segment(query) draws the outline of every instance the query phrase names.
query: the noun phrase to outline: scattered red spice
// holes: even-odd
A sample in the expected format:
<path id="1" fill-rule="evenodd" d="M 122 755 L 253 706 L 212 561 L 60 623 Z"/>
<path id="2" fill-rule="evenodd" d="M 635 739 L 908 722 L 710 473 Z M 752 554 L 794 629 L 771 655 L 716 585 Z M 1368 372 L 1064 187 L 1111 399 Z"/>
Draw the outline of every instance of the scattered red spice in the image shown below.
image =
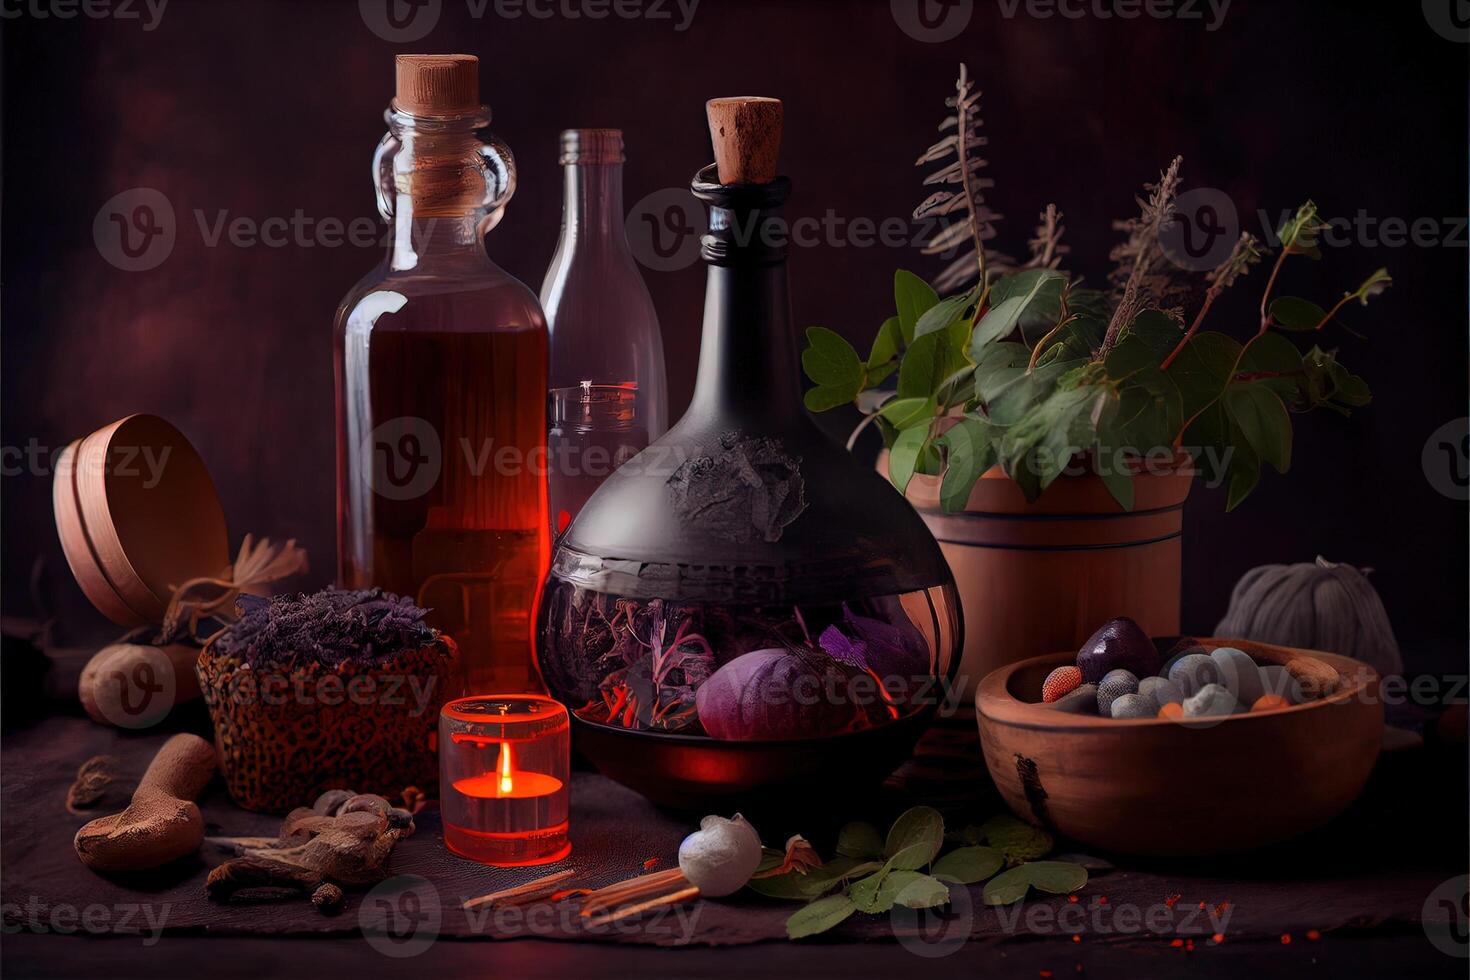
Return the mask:
<path id="1" fill-rule="evenodd" d="M 1212 935 L 1211 940 L 1214 943 L 1219 944 L 1224 942 L 1225 936 L 1221 933 L 1218 932 Z"/>
<path id="2" fill-rule="evenodd" d="M 1310 929 L 1305 934 L 1306 938 L 1311 941 L 1316 941 L 1321 939 L 1321 932 L 1315 929 Z"/>
<path id="3" fill-rule="evenodd" d="M 1108 904 L 1108 900 L 1107 896 L 1099 896 L 1098 898 L 1099 904 L 1104 905 Z"/>
<path id="4" fill-rule="evenodd" d="M 660 859 L 656 857 L 652 857 L 643 862 L 643 868 L 646 870 L 651 870 L 660 863 Z"/>
<path id="5" fill-rule="evenodd" d="M 1052 971 L 1043 969 L 1039 971 L 1040 977 L 1045 978 L 1049 978 L 1053 976 Z"/>
<path id="6" fill-rule="evenodd" d="M 1165 906 L 1171 909 L 1174 908 L 1182 896 L 1178 893 L 1174 893 L 1165 899 Z"/>
<path id="7" fill-rule="evenodd" d="M 1292 943 L 1293 939 L 1290 933 L 1283 933 L 1280 938 L 1281 945 L 1288 945 Z"/>
<path id="8" fill-rule="evenodd" d="M 1207 903 L 1203 901 L 1200 901 L 1197 907 L 1201 910 L 1205 910 L 1207 906 Z"/>
<path id="9" fill-rule="evenodd" d="M 1072 934 L 1072 941 L 1075 943 L 1081 943 L 1081 938 L 1080 934 Z"/>
<path id="10" fill-rule="evenodd" d="M 1191 939 L 1186 942 L 1185 948 L 1186 952 L 1193 952 L 1195 948 L 1195 942 Z"/>
<path id="11" fill-rule="evenodd" d="M 1214 913 L 1216 917 L 1220 916 L 1230 907 L 1230 903 L 1227 900 L 1216 905 L 1214 909 Z"/>
<path id="12" fill-rule="evenodd" d="M 1170 945 L 1174 948 L 1178 948 L 1184 946 L 1184 940 L 1180 938 L 1176 938 L 1171 941 Z"/>
<path id="13" fill-rule="evenodd" d="M 1074 894 L 1068 896 L 1068 902 L 1076 904 L 1079 900 L 1079 897 Z"/>

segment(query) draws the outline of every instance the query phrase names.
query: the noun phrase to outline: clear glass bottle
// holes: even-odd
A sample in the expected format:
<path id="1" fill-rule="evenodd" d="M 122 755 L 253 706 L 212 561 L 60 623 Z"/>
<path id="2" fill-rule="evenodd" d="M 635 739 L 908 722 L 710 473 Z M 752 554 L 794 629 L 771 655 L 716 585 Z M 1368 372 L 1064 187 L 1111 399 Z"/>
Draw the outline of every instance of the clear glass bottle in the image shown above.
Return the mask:
<path id="1" fill-rule="evenodd" d="M 393 229 L 384 261 L 346 294 L 335 321 L 338 468 L 339 580 L 345 588 L 383 587 L 430 609 L 429 623 L 454 638 L 460 648 L 466 693 L 508 693 L 540 690 L 533 654 L 532 615 L 549 555 L 545 453 L 548 334 L 536 296 L 488 259 L 482 236 L 497 223 L 515 187 L 515 165 L 508 149 L 488 134 L 489 108 L 479 104 L 477 58 L 456 56 L 399 56 L 397 96 L 385 115 L 389 128 L 374 158 L 380 212 Z"/>
<path id="2" fill-rule="evenodd" d="M 564 169 L 564 208 L 560 240 L 540 293 L 551 335 L 550 372 L 552 427 L 550 434 L 550 514 L 555 532 L 562 532 L 609 473 L 665 432 L 667 421 L 666 379 L 661 337 L 655 309 L 628 243 L 622 203 L 623 140 L 620 129 L 573 129 L 562 132 L 560 161 Z"/>

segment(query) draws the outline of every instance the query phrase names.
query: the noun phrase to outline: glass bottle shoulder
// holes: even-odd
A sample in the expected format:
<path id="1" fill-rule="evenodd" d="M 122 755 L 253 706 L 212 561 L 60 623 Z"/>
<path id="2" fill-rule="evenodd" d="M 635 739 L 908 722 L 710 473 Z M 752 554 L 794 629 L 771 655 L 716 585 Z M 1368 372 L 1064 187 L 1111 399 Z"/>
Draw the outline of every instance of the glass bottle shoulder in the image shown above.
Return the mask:
<path id="1" fill-rule="evenodd" d="M 537 298 L 528 287 L 485 257 L 471 267 L 392 269 L 386 259 L 368 273 L 346 293 L 336 312 L 335 325 L 338 336 L 387 329 L 406 331 L 474 333 L 493 332 L 546 331 L 546 321 Z"/>

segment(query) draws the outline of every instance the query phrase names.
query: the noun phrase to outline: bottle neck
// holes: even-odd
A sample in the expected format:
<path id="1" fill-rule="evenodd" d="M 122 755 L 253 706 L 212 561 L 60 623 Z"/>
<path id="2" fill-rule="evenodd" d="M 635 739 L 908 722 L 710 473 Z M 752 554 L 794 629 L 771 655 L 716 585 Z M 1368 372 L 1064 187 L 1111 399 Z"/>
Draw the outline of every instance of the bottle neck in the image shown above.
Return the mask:
<path id="1" fill-rule="evenodd" d="M 453 216 L 416 217 L 412 195 L 402 194 L 396 202 L 388 258 L 389 267 L 395 271 L 409 271 L 429 268 L 468 267 L 481 265 L 486 258 L 481 228 L 486 218 L 482 211 Z"/>
<path id="2" fill-rule="evenodd" d="M 689 413 L 735 421 L 759 419 L 775 420 L 803 416 L 801 383 L 797 370 L 799 356 L 792 331 L 785 260 L 765 265 L 710 265 L 707 275 L 706 298 L 698 373 Z"/>
<path id="3" fill-rule="evenodd" d="M 419 270 L 428 266 L 469 268 L 486 263 L 482 237 L 498 222 L 515 187 L 514 162 L 508 149 L 488 132 L 489 114 L 487 107 L 467 115 L 446 118 L 414 116 L 391 106 L 385 115 L 389 130 L 379 145 L 374 161 L 380 213 L 391 225 L 388 265 L 395 271 Z"/>
<path id="4" fill-rule="evenodd" d="M 564 244 L 585 248 L 607 247 L 623 251 L 628 250 L 623 210 L 623 165 L 619 163 L 566 163 L 564 167 L 564 204 L 561 236 Z"/>
<path id="5" fill-rule="evenodd" d="M 768 185 L 717 185 L 709 175 L 713 168 L 705 168 L 692 186 L 696 196 L 711 204 L 710 229 L 701 242 L 701 256 L 709 264 L 699 369 L 690 413 L 721 418 L 736 424 L 766 423 L 778 427 L 805 418 L 796 341 L 792 331 L 785 250 L 779 230 L 780 208 L 790 188 L 784 177 Z"/>

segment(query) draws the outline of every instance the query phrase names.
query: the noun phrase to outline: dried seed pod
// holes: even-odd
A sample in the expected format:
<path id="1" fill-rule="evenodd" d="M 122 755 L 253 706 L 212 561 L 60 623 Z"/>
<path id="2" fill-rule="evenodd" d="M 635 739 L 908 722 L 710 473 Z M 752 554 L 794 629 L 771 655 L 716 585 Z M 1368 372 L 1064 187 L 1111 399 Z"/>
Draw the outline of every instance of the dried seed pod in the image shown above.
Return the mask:
<path id="1" fill-rule="evenodd" d="M 122 762 L 115 756 L 99 755 L 87 760 L 79 767 L 76 778 L 67 795 L 66 806 L 69 812 L 76 813 L 107 807 L 113 809 L 126 806 L 132 792 L 135 781 L 122 774 Z"/>
<path id="2" fill-rule="evenodd" d="M 314 906 L 324 913 L 330 913 L 340 911 L 345 901 L 345 893 L 341 887 L 328 881 L 317 887 L 310 898 Z"/>

